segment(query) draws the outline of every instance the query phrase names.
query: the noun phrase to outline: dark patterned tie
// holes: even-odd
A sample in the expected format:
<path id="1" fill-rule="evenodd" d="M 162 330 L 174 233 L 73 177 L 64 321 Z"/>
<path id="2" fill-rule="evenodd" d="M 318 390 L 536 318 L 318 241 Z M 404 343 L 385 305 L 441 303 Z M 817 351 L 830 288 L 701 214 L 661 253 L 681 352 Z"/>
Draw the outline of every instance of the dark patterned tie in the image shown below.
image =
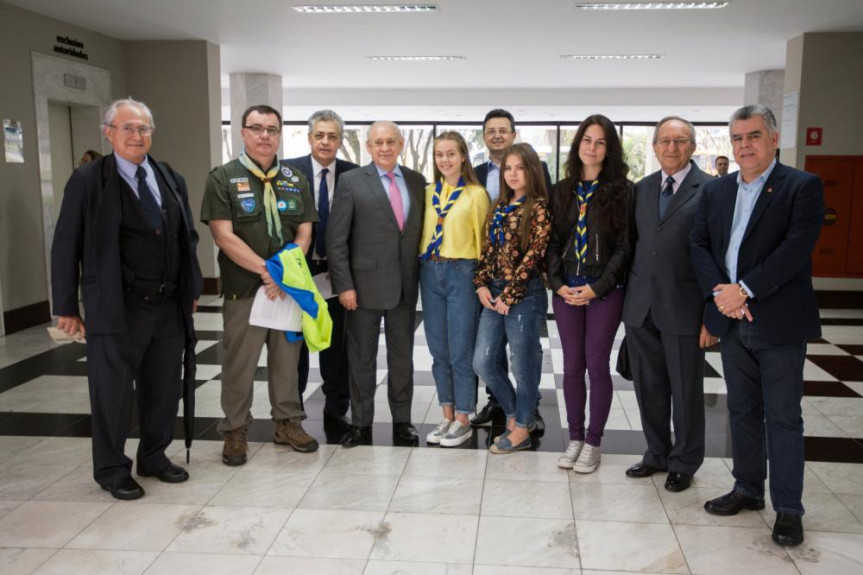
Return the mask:
<path id="1" fill-rule="evenodd" d="M 665 182 L 666 183 L 665 187 L 662 191 L 659 200 L 659 219 L 661 220 L 664 216 L 673 198 L 673 185 L 675 181 L 670 175 Z"/>
<path id="2" fill-rule="evenodd" d="M 152 227 L 156 230 L 162 230 L 163 226 L 163 219 L 161 210 L 151 190 L 147 183 L 147 174 L 145 170 L 142 166 L 138 166 L 136 173 L 136 178 L 138 181 L 138 194 L 145 217 Z"/>
<path id="3" fill-rule="evenodd" d="M 326 241 L 325 237 L 329 212 L 329 195 L 327 179 L 326 177 L 329 171 L 329 168 L 323 168 L 321 174 L 317 210 L 318 208 L 319 222 L 317 223 L 316 234 L 315 251 L 320 258 L 326 258 Z"/>

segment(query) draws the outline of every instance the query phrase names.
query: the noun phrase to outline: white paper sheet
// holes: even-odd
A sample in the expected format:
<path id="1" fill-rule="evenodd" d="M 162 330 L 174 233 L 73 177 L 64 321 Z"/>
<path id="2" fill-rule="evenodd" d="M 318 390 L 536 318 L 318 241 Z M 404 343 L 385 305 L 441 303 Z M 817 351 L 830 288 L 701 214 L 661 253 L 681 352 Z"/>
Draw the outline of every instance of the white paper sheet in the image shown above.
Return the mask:
<path id="1" fill-rule="evenodd" d="M 289 331 L 298 332 L 302 331 L 302 310 L 295 300 L 286 294 L 284 298 L 278 298 L 272 301 L 267 298 L 263 285 L 257 292 L 250 315 L 249 322 L 252 325 L 283 331 Z"/>
<path id="2" fill-rule="evenodd" d="M 74 337 L 69 336 L 66 332 L 56 327 L 52 326 L 47 328 L 49 334 L 55 343 L 60 344 L 79 343 L 86 344 L 86 339 L 79 333 Z"/>
<path id="3" fill-rule="evenodd" d="M 330 278 L 328 273 L 321 273 L 313 276 L 313 280 L 318 291 L 325 300 L 333 297 L 332 286 Z"/>

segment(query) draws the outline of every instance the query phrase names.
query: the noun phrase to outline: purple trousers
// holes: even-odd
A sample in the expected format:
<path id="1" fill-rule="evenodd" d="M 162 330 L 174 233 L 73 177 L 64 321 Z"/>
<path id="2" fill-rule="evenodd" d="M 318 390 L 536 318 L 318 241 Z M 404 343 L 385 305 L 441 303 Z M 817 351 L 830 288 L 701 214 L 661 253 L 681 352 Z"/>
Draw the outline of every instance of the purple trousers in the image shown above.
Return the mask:
<path id="1" fill-rule="evenodd" d="M 599 446 L 608 417 L 613 396 L 613 386 L 610 371 L 610 355 L 615 335 L 621 320 L 624 296 L 624 289 L 614 289 L 604 298 L 591 300 L 588 306 L 575 306 L 567 304 L 557 294 L 552 298 L 555 318 L 563 349 L 564 367 L 564 393 L 570 440 L 583 441 L 593 446 Z M 586 371 L 590 382 L 590 420 L 585 434 L 585 411 L 587 394 L 585 378 Z"/>

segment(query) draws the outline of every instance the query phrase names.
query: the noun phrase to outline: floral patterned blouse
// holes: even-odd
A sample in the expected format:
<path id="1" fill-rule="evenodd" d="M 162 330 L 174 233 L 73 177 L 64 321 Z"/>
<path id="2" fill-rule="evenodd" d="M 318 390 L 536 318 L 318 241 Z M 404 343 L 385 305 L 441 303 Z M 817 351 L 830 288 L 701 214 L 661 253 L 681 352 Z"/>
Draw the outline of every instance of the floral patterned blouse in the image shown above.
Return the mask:
<path id="1" fill-rule="evenodd" d="M 524 206 L 520 206 L 507 216 L 504 224 L 505 240 L 503 244 L 491 244 L 489 237 L 489 229 L 491 222 L 491 216 L 487 219 L 484 230 L 485 236 L 476 271 L 474 282 L 477 287 L 488 287 L 493 279 L 505 280 L 506 285 L 500 297 L 504 303 L 511 306 L 520 302 L 526 293 L 527 285 L 532 278 L 539 277 L 543 271 L 545 253 L 550 236 L 551 224 L 547 200 L 537 199 L 533 207 L 530 225 L 531 236 L 526 250 L 522 252 L 519 227 L 524 215 Z"/>

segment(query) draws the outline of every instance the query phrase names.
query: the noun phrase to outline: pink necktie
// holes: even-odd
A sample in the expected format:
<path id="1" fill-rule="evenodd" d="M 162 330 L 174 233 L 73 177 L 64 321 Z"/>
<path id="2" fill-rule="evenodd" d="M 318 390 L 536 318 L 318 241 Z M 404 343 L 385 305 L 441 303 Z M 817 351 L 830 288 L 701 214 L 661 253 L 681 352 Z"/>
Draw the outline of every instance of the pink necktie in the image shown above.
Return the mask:
<path id="1" fill-rule="evenodd" d="M 391 172 L 384 174 L 390 179 L 389 190 L 389 194 L 390 202 L 400 230 L 403 230 L 405 217 L 404 214 L 404 207 L 401 194 L 395 180 L 395 174 Z"/>

